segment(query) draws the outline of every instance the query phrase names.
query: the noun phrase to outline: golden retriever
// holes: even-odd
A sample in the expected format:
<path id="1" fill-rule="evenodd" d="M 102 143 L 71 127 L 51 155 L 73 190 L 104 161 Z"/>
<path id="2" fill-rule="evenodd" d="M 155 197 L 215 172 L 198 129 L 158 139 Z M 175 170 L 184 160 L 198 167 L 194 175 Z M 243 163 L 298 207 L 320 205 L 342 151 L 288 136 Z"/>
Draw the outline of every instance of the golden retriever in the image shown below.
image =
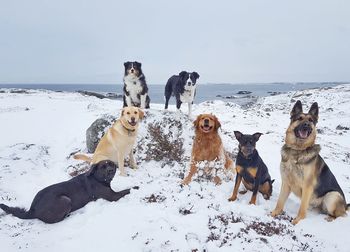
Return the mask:
<path id="1" fill-rule="evenodd" d="M 192 148 L 191 161 L 190 169 L 189 173 L 182 182 L 182 184 L 188 184 L 192 181 L 192 177 L 197 171 L 197 166 L 198 162 L 205 161 L 220 161 L 224 163 L 225 170 L 230 170 L 234 172 L 233 166 L 233 162 L 228 156 L 224 149 L 221 138 L 218 133 L 218 129 L 222 126 L 221 125 L 216 116 L 211 114 L 200 114 L 194 122 L 195 132 L 195 136 Z M 221 183 L 220 177 L 215 177 L 213 181 L 217 184 Z"/>
<path id="2" fill-rule="evenodd" d="M 124 165 L 124 158 L 129 154 L 130 166 L 134 169 L 138 168 L 133 154 L 133 147 L 136 141 L 138 130 L 140 120 L 144 118 L 144 112 L 140 109 L 136 107 L 126 107 L 122 109 L 121 116 L 107 131 L 103 137 L 100 140 L 92 157 L 88 157 L 87 155 L 83 154 L 75 154 L 73 158 L 82 160 L 87 161 L 93 164 L 97 163 L 103 160 L 110 160 L 118 164 L 121 176 L 126 176 Z"/>

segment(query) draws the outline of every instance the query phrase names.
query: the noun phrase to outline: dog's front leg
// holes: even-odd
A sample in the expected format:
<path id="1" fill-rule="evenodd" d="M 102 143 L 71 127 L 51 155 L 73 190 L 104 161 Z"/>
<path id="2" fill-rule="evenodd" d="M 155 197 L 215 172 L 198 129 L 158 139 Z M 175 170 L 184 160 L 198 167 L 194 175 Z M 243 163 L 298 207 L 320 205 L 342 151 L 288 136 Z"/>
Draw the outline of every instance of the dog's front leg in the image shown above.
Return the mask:
<path id="1" fill-rule="evenodd" d="M 188 115 L 190 119 L 192 115 L 192 102 L 189 102 L 188 105 Z"/>
<path id="2" fill-rule="evenodd" d="M 129 108 L 130 107 L 132 106 L 131 99 L 130 95 L 124 95 L 126 104 Z"/>
<path id="3" fill-rule="evenodd" d="M 275 217 L 276 216 L 280 214 L 283 211 L 285 203 L 288 198 L 290 194 L 291 190 L 290 185 L 285 182 L 283 182 L 283 177 L 282 179 L 282 183 L 280 192 L 277 204 L 274 210 L 272 211 L 271 216 Z"/>
<path id="4" fill-rule="evenodd" d="M 109 201 L 117 201 L 121 198 L 129 194 L 130 194 L 130 189 L 123 190 L 118 192 L 113 191 L 111 188 L 105 188 L 107 189 L 103 189 L 101 193 L 102 194 L 101 197 L 102 198 Z"/>
<path id="5" fill-rule="evenodd" d="M 235 183 L 234 189 L 232 195 L 228 200 L 231 201 L 235 201 L 237 198 L 238 191 L 240 184 L 242 180 L 242 176 L 238 173 L 237 172 Z"/>
<path id="6" fill-rule="evenodd" d="M 118 153 L 118 166 L 120 171 L 120 175 L 122 176 L 126 176 L 124 164 L 124 160 L 125 154 L 123 153 Z"/>
<path id="7" fill-rule="evenodd" d="M 293 219 L 292 224 L 297 224 L 298 222 L 306 217 L 307 210 L 309 206 L 310 200 L 312 196 L 314 188 L 314 186 L 310 180 L 304 178 L 302 190 L 301 204 L 299 209 L 297 217 Z"/>
<path id="8" fill-rule="evenodd" d="M 140 97 L 141 109 L 145 109 L 145 108 L 147 93 L 146 93 L 142 95 L 140 95 Z"/>
<path id="9" fill-rule="evenodd" d="M 254 204 L 254 205 L 256 204 L 256 200 L 259 187 L 260 183 L 260 181 L 258 177 L 258 175 L 255 179 L 254 183 L 253 192 L 251 199 L 249 203 L 250 204 Z"/>
<path id="10" fill-rule="evenodd" d="M 182 182 L 183 185 L 187 185 L 191 182 L 192 178 L 193 175 L 197 172 L 197 168 L 196 163 L 197 162 L 193 161 L 192 160 L 190 170 L 188 175 L 187 176 Z"/>
<path id="11" fill-rule="evenodd" d="M 137 169 L 138 167 L 133 154 L 133 150 L 131 150 L 129 154 L 130 167 L 134 169 Z"/>

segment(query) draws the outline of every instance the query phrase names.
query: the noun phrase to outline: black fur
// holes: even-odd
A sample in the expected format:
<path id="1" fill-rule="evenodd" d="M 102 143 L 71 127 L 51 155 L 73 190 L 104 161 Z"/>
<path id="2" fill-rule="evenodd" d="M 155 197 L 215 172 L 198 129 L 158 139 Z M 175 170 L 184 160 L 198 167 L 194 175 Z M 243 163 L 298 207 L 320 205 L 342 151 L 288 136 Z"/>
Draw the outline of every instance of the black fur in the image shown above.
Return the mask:
<path id="1" fill-rule="evenodd" d="M 27 211 L 24 209 L 16 207 L 10 207 L 4 204 L 0 204 L 0 208 L 4 210 L 7 213 L 22 219 L 39 219 L 47 223 L 55 223 L 61 221 L 70 213 L 84 206 L 90 202 L 102 198 L 109 201 L 116 201 L 130 193 L 130 188 L 119 192 L 115 192 L 111 189 L 110 184 L 116 172 L 116 166 L 112 161 L 106 160 L 93 165 L 91 167 L 89 171 L 67 181 L 49 186 L 38 192 L 33 201 L 29 210 Z"/>
<path id="2" fill-rule="evenodd" d="M 318 161 L 317 167 L 320 167 L 320 172 L 318 176 L 318 182 L 315 188 L 315 193 L 317 197 L 321 197 L 325 195 L 327 193 L 332 191 L 336 191 L 340 193 L 343 197 L 345 200 L 345 196 L 334 175 L 329 168 L 320 155 L 318 155 Z"/>
<path id="3" fill-rule="evenodd" d="M 265 199 L 269 199 L 272 193 L 272 184 L 275 180 L 272 180 L 267 167 L 259 155 L 255 147 L 257 142 L 262 134 L 260 133 L 256 133 L 252 135 L 245 135 L 238 131 L 234 131 L 235 136 L 239 142 L 239 152 L 236 159 L 236 167 L 239 166 L 243 168 L 239 173 L 237 170 L 236 180 L 236 184 L 240 177 L 247 183 L 253 185 L 253 196 L 255 196 L 259 190 L 259 186 L 264 184 L 265 182 L 269 182 L 270 186 L 270 190 L 267 195 L 263 195 Z M 258 169 L 257 170 L 255 178 L 248 172 L 248 168 Z"/>
<path id="4" fill-rule="evenodd" d="M 125 78 L 125 77 L 129 75 L 128 70 L 133 69 L 139 73 L 136 76 L 142 88 L 141 90 L 142 91 L 137 94 L 137 99 L 139 100 L 133 100 L 131 97 L 131 105 L 134 106 L 138 107 L 142 106 L 140 101 L 141 95 L 143 95 L 147 94 L 145 104 L 145 108 L 150 108 L 150 98 L 148 94 L 148 87 L 147 85 L 145 76 L 142 71 L 142 64 L 136 61 L 132 62 L 128 62 L 130 61 L 124 63 L 124 69 L 125 67 L 124 76 L 124 82 L 123 93 L 124 91 L 123 100 L 123 107 L 129 106 L 128 105 L 126 101 L 126 96 L 132 97 L 130 95 L 131 89 L 130 91 L 128 85 L 132 85 L 132 84 L 136 85 L 136 81 L 133 83 L 126 83 Z"/>
<path id="5" fill-rule="evenodd" d="M 165 94 L 164 92 L 165 98 L 165 109 L 167 109 L 168 108 L 169 100 L 171 96 L 175 96 L 176 100 L 176 105 L 177 109 L 180 109 L 182 102 L 180 98 L 180 96 L 184 94 L 185 90 L 185 86 L 189 84 L 186 82 L 190 76 L 191 84 L 189 85 L 195 86 L 196 84 L 197 79 L 200 77 L 198 73 L 194 72 L 190 73 L 185 71 L 183 71 L 178 74 L 180 75 L 174 75 L 168 79 L 167 83 L 165 87 Z M 191 102 L 193 105 L 193 100 Z"/>

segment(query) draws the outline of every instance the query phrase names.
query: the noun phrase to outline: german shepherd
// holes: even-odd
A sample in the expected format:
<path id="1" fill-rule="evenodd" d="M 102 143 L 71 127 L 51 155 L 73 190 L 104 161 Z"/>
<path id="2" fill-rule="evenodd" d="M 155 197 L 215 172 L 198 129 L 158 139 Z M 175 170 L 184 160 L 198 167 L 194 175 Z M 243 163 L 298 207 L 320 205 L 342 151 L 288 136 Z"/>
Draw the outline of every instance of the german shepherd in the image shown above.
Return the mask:
<path id="1" fill-rule="evenodd" d="M 242 133 L 238 131 L 234 131 L 235 136 L 239 143 L 239 152 L 237 156 L 236 163 L 236 170 L 237 172 L 234 189 L 232 195 L 229 199 L 229 201 L 234 201 L 237 199 L 237 195 L 240 184 L 242 182 L 247 190 L 246 190 L 240 191 L 240 194 L 244 194 L 249 190 L 254 192 L 249 203 L 250 204 L 255 204 L 258 191 L 262 193 L 265 199 L 269 199 L 272 193 L 272 185 L 275 180 L 271 180 L 271 176 L 269 175 L 267 167 L 259 155 L 255 147 L 257 142 L 262 134 L 263 133 L 256 133 L 252 135 L 247 135 Z"/>
<path id="2" fill-rule="evenodd" d="M 344 194 L 332 172 L 319 154 L 321 147 L 315 143 L 316 135 L 316 126 L 318 119 L 319 108 L 317 102 L 313 103 L 308 113 L 303 113 L 301 101 L 297 101 L 291 112 L 291 121 L 286 133 L 285 143 L 281 151 L 282 161 L 281 159 L 280 169 L 282 180 L 281 190 L 276 207 L 270 215 L 277 216 L 283 211 L 284 205 L 291 191 L 301 199 L 301 203 L 297 217 L 293 219 L 292 223 L 295 224 L 306 217 L 306 213 L 309 206 L 318 208 L 324 213 L 329 215 L 328 221 L 334 219 L 340 216 L 344 216 L 349 207 L 346 203 Z"/>

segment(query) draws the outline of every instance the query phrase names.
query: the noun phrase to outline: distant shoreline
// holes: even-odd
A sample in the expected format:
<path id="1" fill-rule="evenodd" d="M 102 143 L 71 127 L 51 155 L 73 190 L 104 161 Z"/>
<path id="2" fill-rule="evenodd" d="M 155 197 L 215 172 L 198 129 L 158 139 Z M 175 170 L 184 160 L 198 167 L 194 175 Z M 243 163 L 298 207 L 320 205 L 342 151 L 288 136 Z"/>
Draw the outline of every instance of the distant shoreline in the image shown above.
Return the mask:
<path id="1" fill-rule="evenodd" d="M 332 87 L 337 85 L 346 84 L 348 82 L 301 82 L 293 83 L 276 82 L 272 83 L 238 84 L 198 84 L 195 100 L 195 103 L 198 103 L 211 100 L 217 100 L 230 101 L 242 105 L 256 101 L 258 97 L 262 97 L 281 94 L 282 93 L 313 88 Z M 123 89 L 123 84 L 0 84 L 0 89 L 19 89 L 48 90 L 58 92 L 78 92 L 87 95 L 95 96 L 99 98 L 122 99 Z M 157 84 L 149 85 L 149 94 L 151 99 L 151 103 L 164 103 L 164 85 Z M 176 103 L 174 98 L 169 101 L 172 104 Z"/>

